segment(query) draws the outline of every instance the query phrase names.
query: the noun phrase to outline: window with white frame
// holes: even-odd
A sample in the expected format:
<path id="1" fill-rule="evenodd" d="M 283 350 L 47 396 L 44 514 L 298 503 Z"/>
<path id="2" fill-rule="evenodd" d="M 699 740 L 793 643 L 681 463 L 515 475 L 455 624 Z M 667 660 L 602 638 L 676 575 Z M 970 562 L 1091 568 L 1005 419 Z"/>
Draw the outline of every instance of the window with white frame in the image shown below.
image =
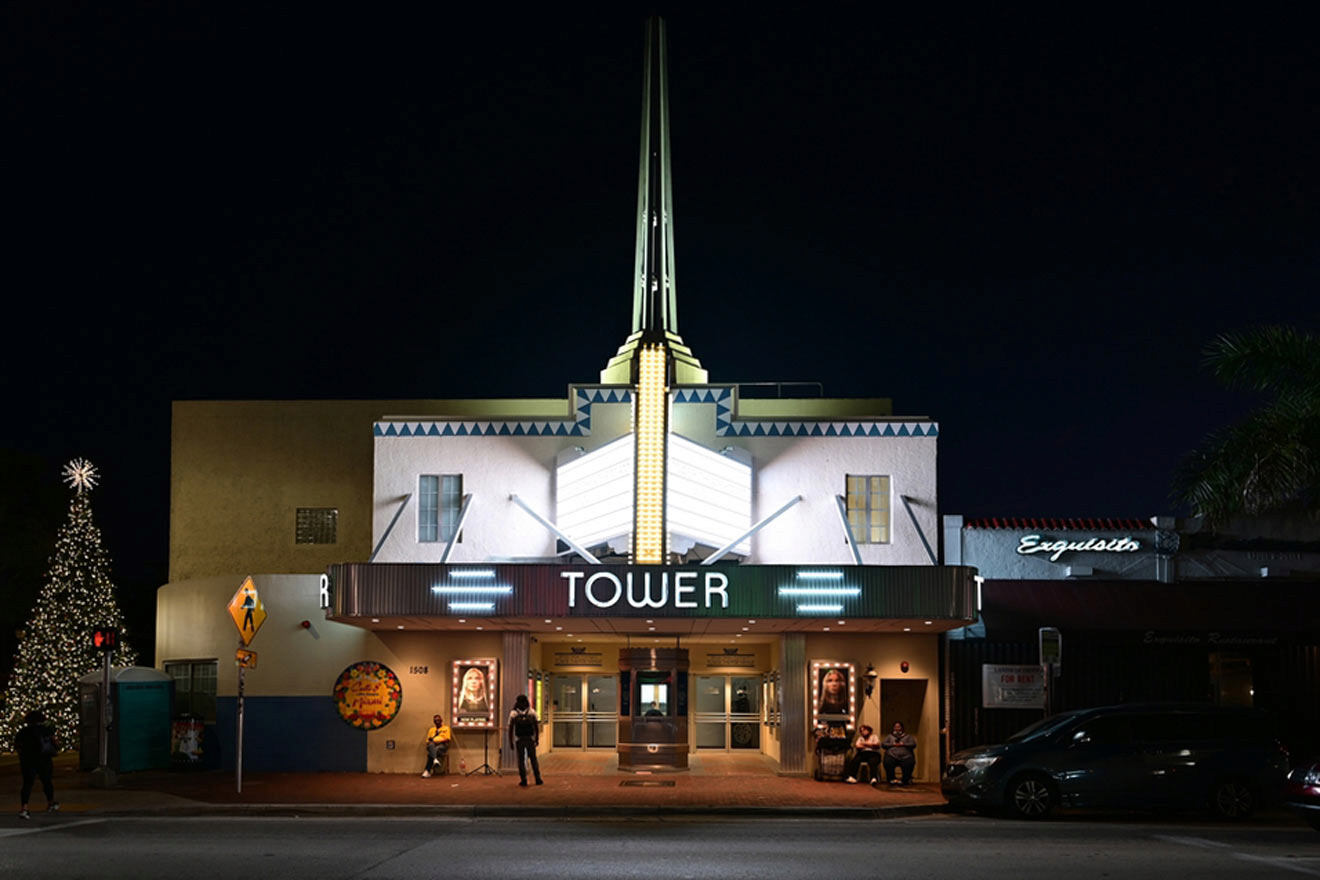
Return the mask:
<path id="1" fill-rule="evenodd" d="M 418 537 L 419 542 L 448 542 L 453 538 L 462 504 L 462 475 L 422 475 L 419 480 Z"/>
<path id="2" fill-rule="evenodd" d="M 846 506 L 849 527 L 854 540 L 860 544 L 877 544 L 890 542 L 890 477 L 883 475 L 846 475 Z"/>

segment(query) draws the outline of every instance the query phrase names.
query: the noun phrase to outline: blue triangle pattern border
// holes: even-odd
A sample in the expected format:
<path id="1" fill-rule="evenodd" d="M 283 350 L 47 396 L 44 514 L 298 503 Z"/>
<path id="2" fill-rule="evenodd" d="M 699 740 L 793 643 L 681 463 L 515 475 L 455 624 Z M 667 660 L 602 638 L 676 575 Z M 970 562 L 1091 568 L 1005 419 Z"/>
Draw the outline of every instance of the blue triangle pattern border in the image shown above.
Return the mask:
<path id="1" fill-rule="evenodd" d="M 933 438 L 939 436 L 938 424 L 933 422 L 823 422 L 791 421 L 733 421 L 726 417 L 716 417 L 716 436 L 749 437 L 794 437 L 799 436 L 828 437 L 907 438 Z"/>
<path id="2" fill-rule="evenodd" d="M 373 437 L 411 437 L 498 436 L 589 436 L 591 431 L 592 408 L 596 403 L 627 404 L 632 403 L 632 389 L 624 386 L 574 386 L 572 394 L 573 420 L 480 421 L 458 420 L 379 422 L 373 424 Z M 724 389 L 724 397 L 728 398 L 728 389 Z"/>

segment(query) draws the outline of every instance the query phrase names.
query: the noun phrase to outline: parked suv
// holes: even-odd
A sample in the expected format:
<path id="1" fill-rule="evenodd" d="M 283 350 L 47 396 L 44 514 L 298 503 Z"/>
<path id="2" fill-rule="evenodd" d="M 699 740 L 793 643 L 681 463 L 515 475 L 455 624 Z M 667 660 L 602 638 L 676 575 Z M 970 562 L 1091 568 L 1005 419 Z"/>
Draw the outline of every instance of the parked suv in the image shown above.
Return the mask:
<path id="1" fill-rule="evenodd" d="M 1224 818 L 1246 818 L 1259 802 L 1278 798 L 1288 770 L 1288 757 L 1267 714 L 1253 710 L 1179 704 L 1130 704 L 1064 712 L 1047 718 L 1015 734 L 1004 744 L 967 749 L 953 755 L 942 777 L 942 792 L 952 806 L 1004 809 L 1021 818 L 1043 818 L 1057 806 L 1086 807 L 1187 809 L 1208 808 Z"/>

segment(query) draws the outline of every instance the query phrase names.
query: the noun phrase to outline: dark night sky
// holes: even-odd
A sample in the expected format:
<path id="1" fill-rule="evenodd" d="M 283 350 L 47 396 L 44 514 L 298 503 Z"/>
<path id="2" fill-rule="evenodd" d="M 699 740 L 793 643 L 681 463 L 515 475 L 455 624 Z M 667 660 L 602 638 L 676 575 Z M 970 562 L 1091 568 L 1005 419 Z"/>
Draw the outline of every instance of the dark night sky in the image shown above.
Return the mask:
<path id="1" fill-rule="evenodd" d="M 1168 477 L 1180 454 L 1252 401 L 1220 390 L 1200 367 L 1200 348 L 1217 333 L 1268 322 L 1320 329 L 1316 110 L 1318 45 L 1298 21 L 1186 12 L 1002 18 L 906 20 L 889 9 L 782 12 L 760 4 L 668 16 L 681 332 L 717 381 L 816 380 L 833 396 L 890 396 L 899 415 L 930 415 L 942 424 L 940 512 L 974 515 L 1143 516 L 1169 512 Z M 6 228 L 6 517 L 33 520 L 43 563 L 65 509 L 59 464 L 81 454 L 103 470 L 96 508 L 132 612 L 146 622 L 166 572 L 170 400 L 187 398 L 562 396 L 569 381 L 592 381 L 628 331 L 644 10 L 620 4 L 607 15 L 454 14 L 231 12 L 224 6 L 44 3 L 10 4 L 1 23 Z"/>

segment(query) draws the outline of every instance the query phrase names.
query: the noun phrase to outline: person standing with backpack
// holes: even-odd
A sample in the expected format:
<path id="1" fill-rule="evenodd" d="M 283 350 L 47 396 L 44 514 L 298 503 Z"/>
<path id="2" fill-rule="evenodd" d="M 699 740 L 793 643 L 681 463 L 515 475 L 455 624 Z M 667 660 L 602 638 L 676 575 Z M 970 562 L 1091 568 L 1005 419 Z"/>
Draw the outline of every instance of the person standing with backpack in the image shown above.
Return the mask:
<path id="1" fill-rule="evenodd" d="M 29 799 L 35 780 L 40 779 L 47 802 L 47 812 L 59 811 L 60 805 L 55 799 L 52 780 L 54 755 L 58 753 L 59 746 L 53 729 L 45 723 L 45 715 L 39 710 L 34 710 L 25 715 L 25 724 L 15 736 L 14 747 L 19 757 L 22 781 L 20 818 L 30 819 Z"/>
<path id="2" fill-rule="evenodd" d="M 509 717 L 508 726 L 509 741 L 517 756 L 521 787 L 527 787 L 527 771 L 526 763 L 529 758 L 536 785 L 543 785 L 536 750 L 539 743 L 539 719 L 535 711 L 531 709 L 526 695 L 520 693 L 515 700 L 514 708 Z"/>

